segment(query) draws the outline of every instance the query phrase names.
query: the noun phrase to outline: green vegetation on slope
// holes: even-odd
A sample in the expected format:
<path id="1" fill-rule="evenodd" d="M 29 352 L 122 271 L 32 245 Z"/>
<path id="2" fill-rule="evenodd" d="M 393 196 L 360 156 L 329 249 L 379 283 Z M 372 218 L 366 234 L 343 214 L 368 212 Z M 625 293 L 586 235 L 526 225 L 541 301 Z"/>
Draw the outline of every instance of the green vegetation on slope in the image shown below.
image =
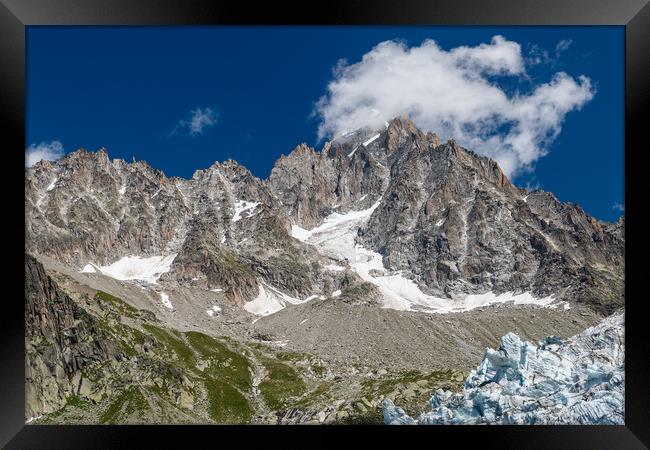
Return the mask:
<path id="1" fill-rule="evenodd" d="M 207 377 L 203 383 L 207 390 L 209 405 L 208 410 L 210 417 L 217 423 L 249 423 L 254 413 L 254 412 L 247 399 L 236 389 L 228 384 L 211 377 Z"/>
<path id="2" fill-rule="evenodd" d="M 246 358 L 240 354 L 233 351 L 217 340 L 202 333 L 192 331 L 186 333 L 187 340 L 203 359 L 207 361 L 209 365 L 204 372 L 208 373 L 211 377 L 224 380 L 240 389 L 250 391 L 252 383 L 251 374 L 252 369 L 250 364 Z"/>
<path id="3" fill-rule="evenodd" d="M 249 423 L 255 413 L 247 398 L 252 395 L 251 364 L 244 356 L 230 349 L 225 342 L 198 332 L 183 333 L 150 323 L 148 315 L 115 296 L 102 291 L 96 291 L 94 307 L 88 312 L 105 337 L 119 346 L 126 359 L 99 361 L 82 369 L 82 376 L 89 384 L 89 392 L 100 392 L 91 398 L 71 396 L 62 408 L 44 418 L 43 422 L 90 421 L 102 423 L 163 423 L 168 417 L 183 418 L 193 417 L 200 421 L 201 416 L 210 418 L 218 423 Z M 184 400 L 179 402 L 179 394 Z"/>
<path id="4" fill-rule="evenodd" d="M 119 298 L 107 293 L 103 291 L 97 291 L 94 298 L 97 300 L 108 304 L 120 314 L 129 317 L 133 317 L 138 311 L 138 310 L 123 300 Z"/>
<path id="5" fill-rule="evenodd" d="M 152 334 L 157 340 L 165 346 L 167 351 L 173 358 L 177 358 L 184 369 L 193 370 L 196 366 L 196 359 L 193 351 L 182 339 L 163 329 L 150 324 L 143 324 L 143 328 Z"/>
<path id="6" fill-rule="evenodd" d="M 100 417 L 100 423 L 105 424 L 116 424 L 123 423 L 132 418 L 134 414 L 142 415 L 149 407 L 140 389 L 136 386 L 130 386 L 123 391 L 111 402 L 109 406 Z"/>
<path id="7" fill-rule="evenodd" d="M 261 392 L 267 405 L 274 410 L 283 409 L 288 398 L 301 395 L 305 392 L 306 387 L 303 380 L 292 367 L 275 360 L 268 358 L 263 358 L 262 362 L 267 371 L 267 375 L 259 386 Z"/>

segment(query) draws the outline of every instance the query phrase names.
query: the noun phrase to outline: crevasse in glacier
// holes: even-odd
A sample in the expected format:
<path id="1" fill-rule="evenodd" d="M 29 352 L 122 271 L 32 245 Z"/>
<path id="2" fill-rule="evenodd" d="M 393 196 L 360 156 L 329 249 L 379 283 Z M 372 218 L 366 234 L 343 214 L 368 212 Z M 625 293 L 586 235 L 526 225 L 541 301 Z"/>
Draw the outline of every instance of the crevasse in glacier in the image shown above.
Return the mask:
<path id="1" fill-rule="evenodd" d="M 503 336 L 498 350 L 487 349 L 480 365 L 470 373 L 461 393 L 438 390 L 430 400 L 431 412 L 422 413 L 416 421 L 389 400 L 383 402 L 384 421 L 388 424 L 624 424 L 624 309 L 583 332 L 565 341 L 555 337 L 548 337 L 536 345 L 521 339 L 512 333 Z"/>

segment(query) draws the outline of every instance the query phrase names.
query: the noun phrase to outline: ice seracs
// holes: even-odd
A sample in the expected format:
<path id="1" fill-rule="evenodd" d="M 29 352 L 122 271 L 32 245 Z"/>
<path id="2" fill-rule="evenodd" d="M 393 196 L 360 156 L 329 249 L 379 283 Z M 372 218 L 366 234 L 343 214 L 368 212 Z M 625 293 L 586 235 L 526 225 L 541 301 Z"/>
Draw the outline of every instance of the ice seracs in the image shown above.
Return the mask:
<path id="1" fill-rule="evenodd" d="M 480 365 L 469 374 L 462 392 L 456 394 L 438 389 L 430 401 L 431 412 L 422 413 L 416 421 L 387 399 L 383 404 L 384 421 L 389 424 L 594 424 L 624 425 L 624 346 L 624 311 L 619 311 L 596 325 L 565 341 L 556 337 L 549 337 L 536 344 L 522 340 L 515 334 L 509 333 L 502 337 L 499 350 L 487 349 Z"/>

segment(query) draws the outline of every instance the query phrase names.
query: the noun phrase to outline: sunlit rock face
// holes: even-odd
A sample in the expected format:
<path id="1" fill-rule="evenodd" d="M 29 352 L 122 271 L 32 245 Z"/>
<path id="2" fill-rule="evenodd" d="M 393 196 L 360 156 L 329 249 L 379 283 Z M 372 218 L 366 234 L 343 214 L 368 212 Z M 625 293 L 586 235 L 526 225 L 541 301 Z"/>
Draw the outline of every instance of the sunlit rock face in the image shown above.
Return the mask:
<path id="1" fill-rule="evenodd" d="M 487 349 L 482 362 L 467 378 L 463 392 L 454 394 L 448 391 L 438 390 L 430 400 L 431 412 L 421 414 L 416 421 L 387 399 L 384 403 L 384 419 L 387 424 L 610 424 L 624 424 L 624 310 L 566 341 L 551 336 L 536 345 L 521 339 L 512 333 L 503 336 L 499 350 Z"/>

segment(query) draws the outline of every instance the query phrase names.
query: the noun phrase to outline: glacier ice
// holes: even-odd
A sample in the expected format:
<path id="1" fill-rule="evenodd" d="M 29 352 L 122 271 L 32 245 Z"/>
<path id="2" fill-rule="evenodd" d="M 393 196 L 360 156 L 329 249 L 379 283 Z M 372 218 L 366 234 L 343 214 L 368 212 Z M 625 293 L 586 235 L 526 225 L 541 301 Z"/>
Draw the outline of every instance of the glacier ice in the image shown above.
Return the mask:
<path id="1" fill-rule="evenodd" d="M 299 304 L 304 303 L 318 297 L 317 295 L 312 295 L 304 299 L 295 298 L 267 284 L 260 280 L 258 280 L 260 283 L 258 296 L 254 299 L 244 304 L 244 309 L 254 314 L 264 316 L 272 314 L 283 309 L 290 304 Z"/>
<path id="2" fill-rule="evenodd" d="M 499 350 L 487 349 L 478 368 L 470 373 L 460 394 L 438 389 L 430 400 L 431 411 L 423 413 L 415 420 L 389 400 L 383 402 L 384 423 L 390 424 L 624 424 L 624 309 L 583 332 L 565 341 L 556 337 L 547 337 L 536 345 L 510 333 L 502 337 Z"/>
<path id="3" fill-rule="evenodd" d="M 514 292 L 471 294 L 455 299 L 442 298 L 424 293 L 414 281 L 404 276 L 401 271 L 386 273 L 382 255 L 355 243 L 355 238 L 360 228 L 364 226 L 372 214 L 380 206 L 381 198 L 368 209 L 348 212 L 344 214 L 334 212 L 326 217 L 322 224 L 310 230 L 304 229 L 294 224 L 291 233 L 294 238 L 315 246 L 324 255 L 339 261 L 347 260 L 352 271 L 356 272 L 363 280 L 378 287 L 383 296 L 382 307 L 391 309 L 429 313 L 445 313 L 469 311 L 481 307 L 497 304 L 511 303 L 515 305 L 536 305 L 542 307 L 550 307 L 556 303 L 556 298 L 552 295 L 540 299 L 529 292 Z M 331 271 L 332 264 L 325 267 Z"/>
<path id="4" fill-rule="evenodd" d="M 90 263 L 83 267 L 81 273 L 100 273 L 115 279 L 123 281 L 137 280 L 155 284 L 162 274 L 169 271 L 177 253 L 173 254 L 147 257 L 137 256 L 125 256 L 119 260 L 107 266 L 100 266 Z"/>

